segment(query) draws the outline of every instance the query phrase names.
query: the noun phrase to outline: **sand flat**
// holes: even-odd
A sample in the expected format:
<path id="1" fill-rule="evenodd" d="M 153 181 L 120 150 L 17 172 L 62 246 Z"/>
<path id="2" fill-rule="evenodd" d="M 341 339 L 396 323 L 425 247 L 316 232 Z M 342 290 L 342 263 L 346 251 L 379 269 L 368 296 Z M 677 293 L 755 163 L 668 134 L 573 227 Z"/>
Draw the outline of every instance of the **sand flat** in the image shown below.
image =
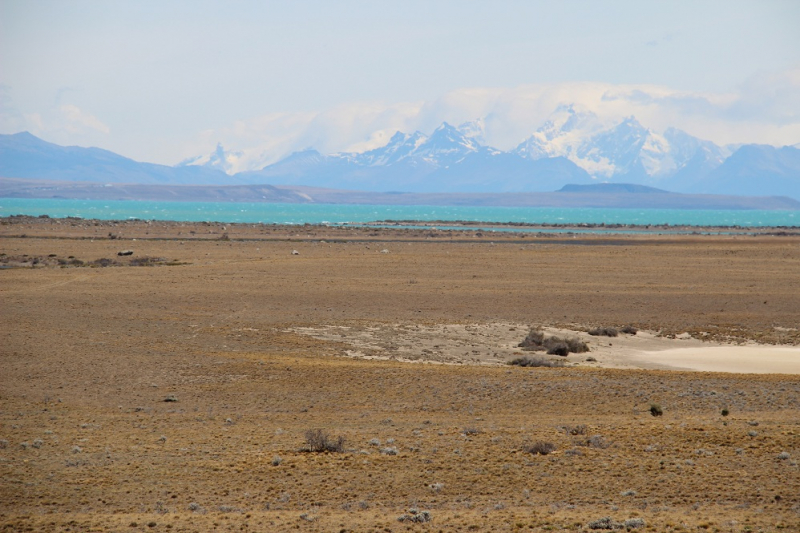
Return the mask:
<path id="1" fill-rule="evenodd" d="M 780 373 L 785 374 L 800 374 L 800 348 L 753 345 L 748 346 L 716 346 L 668 349 L 659 351 L 643 352 L 638 357 L 647 362 L 677 369 L 710 372 L 724 372 L 758 374 Z"/>
<path id="2" fill-rule="evenodd" d="M 298 327 L 290 330 L 316 339 L 349 344 L 351 348 L 345 351 L 346 355 L 356 358 L 449 364 L 505 365 L 519 356 L 537 354 L 523 351 L 517 346 L 529 329 L 529 325 L 512 323 L 411 325 L 407 324 L 382 324 L 378 323 L 341 326 L 329 325 Z M 570 365 L 600 368 L 635 369 L 668 369 L 712 372 L 800 374 L 800 347 L 751 344 L 743 346 L 695 339 L 685 334 L 670 338 L 651 331 L 640 331 L 635 335 L 620 334 L 616 337 L 600 337 L 572 329 L 543 327 L 542 331 L 549 335 L 578 338 L 589 345 L 590 352 L 569 355 L 563 358 L 551 356 Z"/>

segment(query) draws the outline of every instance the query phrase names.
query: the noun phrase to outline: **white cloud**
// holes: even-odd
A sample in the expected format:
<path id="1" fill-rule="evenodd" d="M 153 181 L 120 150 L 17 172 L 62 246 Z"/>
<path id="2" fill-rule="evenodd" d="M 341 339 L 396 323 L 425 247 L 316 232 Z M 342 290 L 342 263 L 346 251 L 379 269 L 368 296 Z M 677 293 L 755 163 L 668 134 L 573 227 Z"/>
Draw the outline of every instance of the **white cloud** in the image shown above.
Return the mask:
<path id="1" fill-rule="evenodd" d="M 111 129 L 97 117 L 73 104 L 63 104 L 47 108 L 43 111 L 21 112 L 14 103 L 6 85 L 0 92 L 2 103 L 0 107 L 0 130 L 4 133 L 16 133 L 20 131 L 26 131 L 52 142 L 65 145 L 78 144 L 101 144 L 110 137 Z"/>
<path id="2" fill-rule="evenodd" d="M 611 124 L 633 115 L 644 125 L 660 133 L 670 126 L 682 129 L 690 134 L 719 144 L 750 143 L 788 145 L 800 142 L 800 68 L 751 77 L 734 92 L 710 93 L 683 91 L 655 85 L 617 85 L 606 83 L 582 82 L 528 85 L 511 88 L 466 88 L 448 92 L 429 102 L 356 102 L 345 104 L 317 113 L 280 113 L 235 122 L 224 128 L 202 132 L 195 141 L 183 147 L 183 157 L 212 151 L 219 141 L 227 148 L 244 152 L 238 168 L 260 168 L 298 150 L 314 148 L 323 153 L 346 151 L 364 151 L 384 145 L 396 131 L 429 133 L 444 121 L 455 125 L 479 118 L 484 118 L 486 144 L 505 150 L 511 149 L 541 126 L 560 105 L 571 104 L 580 110 L 591 111 L 604 123 Z"/>
<path id="3" fill-rule="evenodd" d="M 86 128 L 106 134 L 110 133 L 110 128 L 94 116 L 82 110 L 78 107 L 72 104 L 63 104 L 59 109 L 63 118 L 62 127 L 73 133 L 80 133 Z"/>

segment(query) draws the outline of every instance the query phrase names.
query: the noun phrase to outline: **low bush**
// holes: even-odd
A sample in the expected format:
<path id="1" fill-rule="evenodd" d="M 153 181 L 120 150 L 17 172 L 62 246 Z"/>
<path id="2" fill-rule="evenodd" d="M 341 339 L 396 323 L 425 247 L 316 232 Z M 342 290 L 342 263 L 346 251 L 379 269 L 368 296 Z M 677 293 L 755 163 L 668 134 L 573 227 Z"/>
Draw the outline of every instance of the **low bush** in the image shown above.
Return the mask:
<path id="1" fill-rule="evenodd" d="M 601 328 L 596 328 L 589 331 L 588 333 L 593 336 L 597 336 L 618 337 L 618 329 L 611 327 L 599 327 Z"/>
<path id="2" fill-rule="evenodd" d="M 551 453 L 557 449 L 554 443 L 542 441 L 537 441 L 530 445 L 524 447 L 524 451 L 536 455 L 547 455 Z"/>
<path id="3" fill-rule="evenodd" d="M 570 352 L 569 348 L 566 343 L 562 342 L 555 342 L 550 344 L 550 345 L 547 349 L 547 354 L 554 355 L 562 356 L 566 357 Z"/>
<path id="4" fill-rule="evenodd" d="M 589 351 L 589 346 L 578 338 L 573 336 L 569 336 L 562 339 L 557 337 L 552 337 L 551 339 L 556 342 L 562 342 L 566 344 L 570 353 L 584 353 Z"/>
<path id="5" fill-rule="evenodd" d="M 628 325 L 620 329 L 620 333 L 621 332 L 626 334 L 635 335 L 638 333 L 638 329 L 636 327 Z"/>
<path id="6" fill-rule="evenodd" d="M 566 364 L 560 360 L 553 360 L 539 356 L 534 357 L 524 356 L 520 358 L 517 358 L 509 362 L 510 365 L 525 367 L 562 367 Z"/>
<path id="7" fill-rule="evenodd" d="M 420 511 L 414 508 L 408 510 L 408 512 L 398 517 L 398 521 L 403 522 L 422 523 L 426 523 L 431 521 L 432 517 L 429 511 Z"/>
<path id="8" fill-rule="evenodd" d="M 589 522 L 586 526 L 590 529 L 597 530 L 606 530 L 623 529 L 624 525 L 620 523 L 616 522 L 610 517 L 605 517 Z"/>
<path id="9" fill-rule="evenodd" d="M 543 332 L 541 330 L 537 330 L 531 329 L 526 337 L 517 347 L 534 350 L 544 350 L 543 345 L 545 337 Z"/>
<path id="10" fill-rule="evenodd" d="M 518 346 L 524 350 L 529 351 L 545 351 L 549 354 L 554 355 L 566 356 L 569 353 L 581 353 L 588 352 L 589 348 L 587 344 L 576 337 L 572 336 L 563 338 L 555 336 L 547 336 L 540 330 L 534 330 L 532 329 L 525 338 Z"/>
<path id="11" fill-rule="evenodd" d="M 336 453 L 344 451 L 344 447 L 345 441 L 344 437 L 340 436 L 334 439 L 321 429 L 312 429 L 305 432 L 306 447 L 302 451 L 317 453 L 326 452 L 332 452 Z"/>
<path id="12" fill-rule="evenodd" d="M 131 259 L 129 263 L 131 267 L 132 266 L 152 266 L 165 263 L 167 260 L 166 258 L 156 257 L 152 257 L 144 256 Z"/>
<path id="13" fill-rule="evenodd" d="M 649 409 L 651 415 L 655 417 L 663 415 L 663 411 L 660 405 L 656 403 L 652 403 Z"/>
<path id="14" fill-rule="evenodd" d="M 588 438 L 576 439 L 573 441 L 575 445 L 599 449 L 606 449 L 612 446 L 613 443 L 605 440 L 605 438 L 601 435 L 594 435 Z"/>
<path id="15" fill-rule="evenodd" d="M 101 258 L 90 262 L 87 264 L 91 267 L 99 267 L 120 266 L 120 263 L 114 260 L 107 258 Z"/>

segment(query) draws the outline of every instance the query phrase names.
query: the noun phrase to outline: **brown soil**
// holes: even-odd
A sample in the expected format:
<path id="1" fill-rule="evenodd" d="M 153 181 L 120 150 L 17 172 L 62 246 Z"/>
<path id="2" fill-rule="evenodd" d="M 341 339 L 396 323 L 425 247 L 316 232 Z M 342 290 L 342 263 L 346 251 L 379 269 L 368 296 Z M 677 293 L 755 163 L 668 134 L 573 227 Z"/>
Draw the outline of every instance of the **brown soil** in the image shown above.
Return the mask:
<path id="1" fill-rule="evenodd" d="M 789 236 L 509 236 L 417 231 L 179 224 L 5 219 L 0 228 L 0 252 L 8 269 L 0 270 L 0 359 L 0 525 L 11 531 L 408 531 L 589 531 L 590 522 L 607 516 L 618 523 L 642 518 L 646 531 L 800 531 L 800 375 L 762 375 L 598 368 L 571 354 L 565 368 L 522 368 L 504 365 L 530 325 L 587 330 L 594 327 L 631 325 L 656 334 L 728 342 L 800 345 L 800 238 Z M 342 453 L 307 453 L 304 434 L 315 427 L 346 439 Z M 411 345 L 430 353 L 411 364 L 392 359 Z M 413 508 L 430 512 L 431 523 L 398 521 Z M 527 453 L 528 445 L 540 441 L 557 447 L 547 456 Z M 98 259 L 113 259 L 123 266 L 87 266 Z M 650 416 L 651 403 L 660 404 L 664 416 Z M 448 358 L 434 365 L 437 345 Z M 135 257 L 161 258 L 130 266 Z M 58 264 L 72 256 L 85 264 Z"/>

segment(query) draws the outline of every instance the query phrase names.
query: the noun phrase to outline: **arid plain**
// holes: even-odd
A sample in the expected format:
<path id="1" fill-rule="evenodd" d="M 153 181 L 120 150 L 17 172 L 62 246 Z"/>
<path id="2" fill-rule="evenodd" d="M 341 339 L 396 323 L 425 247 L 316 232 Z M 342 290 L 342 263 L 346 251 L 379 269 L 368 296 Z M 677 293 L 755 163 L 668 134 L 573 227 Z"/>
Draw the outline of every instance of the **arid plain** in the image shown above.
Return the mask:
<path id="1" fill-rule="evenodd" d="M 0 531 L 590 531 L 616 527 L 647 531 L 800 531 L 800 377 L 794 358 L 800 341 L 800 235 L 777 235 L 530 235 L 412 230 L 35 219 L 11 217 L 0 224 L 0 375 Z M 573 332 L 589 342 L 590 352 L 549 358 L 567 363 L 556 368 L 526 368 L 505 364 L 523 354 L 516 346 L 532 327 Z M 725 348 L 752 348 L 759 373 L 739 373 L 718 354 Z M 305 452 L 307 431 L 316 429 L 345 439 L 340 452 Z M 671 366 L 669 349 L 699 349 L 714 345 L 713 372 L 684 371 L 703 357 L 700 350 Z M 594 337 L 585 334 L 591 327 L 628 325 L 640 329 L 638 336 Z M 552 453 L 530 454 L 534 444 L 551 444 Z M 651 417 L 650 405 L 659 404 L 664 415 Z"/>

